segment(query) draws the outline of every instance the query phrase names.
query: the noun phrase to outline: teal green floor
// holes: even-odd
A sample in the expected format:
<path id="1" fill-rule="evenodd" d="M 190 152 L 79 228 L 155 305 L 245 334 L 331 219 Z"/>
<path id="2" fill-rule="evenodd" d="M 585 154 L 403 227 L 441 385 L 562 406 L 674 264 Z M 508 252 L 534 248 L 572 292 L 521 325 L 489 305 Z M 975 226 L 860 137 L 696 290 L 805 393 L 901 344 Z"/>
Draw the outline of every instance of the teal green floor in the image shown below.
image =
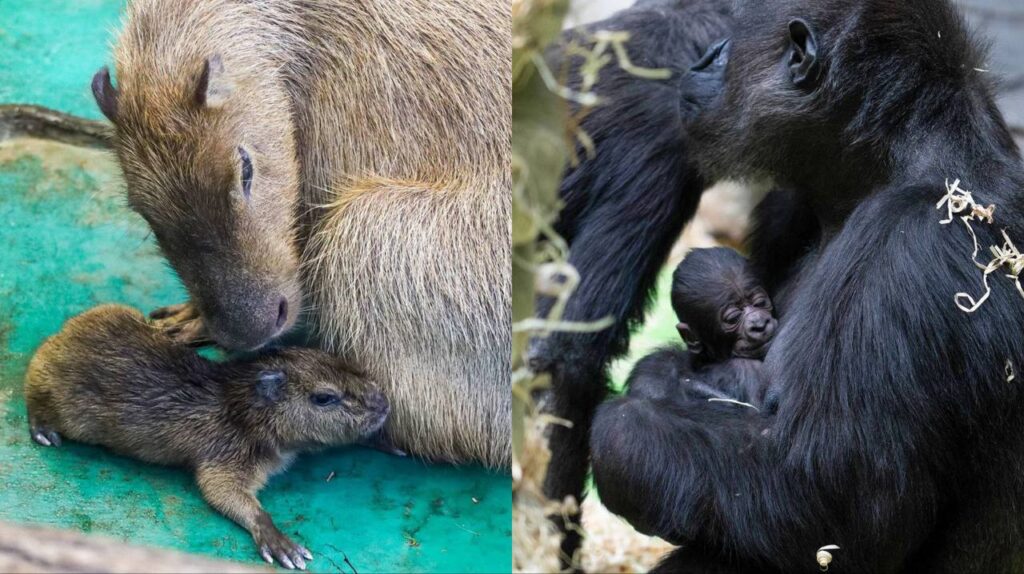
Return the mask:
<path id="1" fill-rule="evenodd" d="M 0 141 L 0 485 L 0 520 L 40 523 L 113 536 L 134 543 L 166 547 L 251 563 L 257 558 L 247 533 L 205 506 L 187 472 L 138 463 L 93 447 L 71 444 L 56 450 L 37 447 L 28 437 L 21 383 L 29 357 L 44 337 L 56 331 L 65 319 L 101 302 L 121 302 L 146 310 L 184 300 L 184 292 L 157 251 L 143 221 L 124 207 L 117 170 L 107 154 L 38 140 Z M 351 572 L 344 562 L 346 555 L 358 571 L 476 572 L 507 571 L 511 562 L 511 502 L 509 477 L 480 469 L 433 465 L 355 448 L 301 457 L 287 473 L 272 479 L 260 498 L 280 527 L 310 548 L 315 556 L 311 570 Z M 0 103 L 34 103 L 92 118 L 99 118 L 88 90 L 91 74 L 108 59 L 107 43 L 122 4 L 116 0 L 56 0 L 42 4 L 31 0 L 0 0 Z"/>

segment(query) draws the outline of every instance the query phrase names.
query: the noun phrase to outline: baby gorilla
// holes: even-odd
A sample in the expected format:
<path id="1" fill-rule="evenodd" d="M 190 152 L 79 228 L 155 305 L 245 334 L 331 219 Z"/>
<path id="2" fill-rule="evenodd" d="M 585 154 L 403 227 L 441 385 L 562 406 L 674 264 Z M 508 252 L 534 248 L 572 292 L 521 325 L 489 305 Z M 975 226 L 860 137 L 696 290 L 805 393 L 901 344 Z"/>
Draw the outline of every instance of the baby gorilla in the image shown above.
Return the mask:
<path id="1" fill-rule="evenodd" d="M 674 346 L 657 351 L 642 359 L 633 370 L 627 382 L 629 396 L 657 399 L 679 394 L 696 400 L 719 399 L 733 400 L 758 406 L 762 403 L 765 387 L 760 365 L 775 331 L 776 321 L 772 314 L 772 303 L 764 289 L 755 278 L 744 258 L 727 247 L 692 250 L 674 272 L 671 299 L 679 321 L 677 328 L 687 347 L 687 351 Z"/>
<path id="2" fill-rule="evenodd" d="M 270 475 L 284 468 L 298 452 L 325 446 L 353 443 L 381 428 L 390 410 L 387 400 L 368 380 L 345 369 L 338 359 L 320 351 L 301 349 L 271 351 L 250 359 L 215 363 L 178 344 L 132 308 L 104 304 L 69 320 L 61 332 L 45 341 L 29 364 L 25 386 L 31 437 L 44 446 L 60 446 L 62 436 L 82 442 L 106 446 L 119 453 L 154 463 L 190 467 L 204 496 L 211 505 L 249 531 L 265 561 L 303 570 L 311 553 L 279 531 L 255 496 Z"/>

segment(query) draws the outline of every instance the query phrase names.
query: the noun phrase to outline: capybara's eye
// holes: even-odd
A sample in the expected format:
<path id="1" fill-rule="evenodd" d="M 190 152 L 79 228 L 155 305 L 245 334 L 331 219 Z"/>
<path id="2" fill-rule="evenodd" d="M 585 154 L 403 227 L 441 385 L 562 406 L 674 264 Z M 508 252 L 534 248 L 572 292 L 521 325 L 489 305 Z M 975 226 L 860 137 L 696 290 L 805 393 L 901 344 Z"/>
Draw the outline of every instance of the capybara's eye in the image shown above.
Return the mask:
<path id="1" fill-rule="evenodd" d="M 328 393 L 315 393 L 310 396 L 311 401 L 315 406 L 324 407 L 339 404 L 340 402 L 340 397 L 334 394 Z"/>
<path id="2" fill-rule="evenodd" d="M 251 158 L 245 149 L 239 146 L 238 150 L 241 161 L 241 181 L 243 194 L 246 200 L 250 199 L 253 172 L 253 168 Z"/>

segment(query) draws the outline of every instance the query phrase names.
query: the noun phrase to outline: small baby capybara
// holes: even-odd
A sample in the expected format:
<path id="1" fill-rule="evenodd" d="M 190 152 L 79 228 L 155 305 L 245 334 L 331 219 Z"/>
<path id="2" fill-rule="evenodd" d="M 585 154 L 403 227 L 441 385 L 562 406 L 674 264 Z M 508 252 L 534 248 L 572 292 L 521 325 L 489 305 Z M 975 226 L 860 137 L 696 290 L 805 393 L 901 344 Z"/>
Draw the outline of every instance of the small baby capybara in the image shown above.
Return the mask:
<path id="1" fill-rule="evenodd" d="M 44 446 L 60 446 L 62 437 L 102 446 L 147 462 L 190 467 L 207 502 L 250 532 L 264 560 L 302 569 L 312 554 L 280 532 L 255 496 L 270 475 L 284 468 L 300 451 L 355 442 L 379 430 L 389 414 L 389 403 L 370 381 L 344 368 L 337 358 L 318 350 L 281 348 L 249 359 L 219 363 L 207 360 L 148 323 L 140 312 L 127 307 L 103 304 L 69 320 L 60 332 L 45 341 L 29 364 L 25 387 L 31 437 Z"/>

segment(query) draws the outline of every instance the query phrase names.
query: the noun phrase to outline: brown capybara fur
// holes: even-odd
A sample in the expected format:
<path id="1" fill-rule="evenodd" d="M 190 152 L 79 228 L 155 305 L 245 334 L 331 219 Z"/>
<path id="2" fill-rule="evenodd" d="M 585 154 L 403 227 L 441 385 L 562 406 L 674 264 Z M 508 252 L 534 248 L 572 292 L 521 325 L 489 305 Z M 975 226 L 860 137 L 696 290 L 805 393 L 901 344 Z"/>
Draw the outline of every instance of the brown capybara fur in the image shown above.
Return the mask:
<path id="1" fill-rule="evenodd" d="M 205 498 L 212 506 L 248 530 L 265 560 L 303 569 L 311 554 L 278 530 L 255 496 L 269 476 L 285 467 L 299 452 L 326 446 L 353 443 L 380 430 L 390 412 L 386 397 L 367 380 L 347 370 L 336 356 L 313 349 L 280 349 L 247 359 L 217 363 L 207 360 L 150 324 L 137 310 L 117 305 L 103 305 L 70 319 L 59 333 L 47 339 L 32 358 L 24 383 L 32 439 L 46 446 L 60 446 L 62 437 L 103 446 L 145 462 L 190 467 Z"/>
<path id="2" fill-rule="evenodd" d="M 93 80 L 98 105 L 115 125 L 115 148 L 126 178 L 129 204 L 150 223 L 158 242 L 190 292 L 191 303 L 180 312 L 183 338 L 208 336 L 228 348 L 257 348 L 288 330 L 302 311 L 327 348 L 380 381 L 394 409 L 385 430 L 396 447 L 429 458 L 508 467 L 511 458 L 510 381 L 511 29 L 509 3 L 489 0 L 267 0 L 135 0 L 130 6 L 116 50 L 116 89 L 104 69 Z"/>

